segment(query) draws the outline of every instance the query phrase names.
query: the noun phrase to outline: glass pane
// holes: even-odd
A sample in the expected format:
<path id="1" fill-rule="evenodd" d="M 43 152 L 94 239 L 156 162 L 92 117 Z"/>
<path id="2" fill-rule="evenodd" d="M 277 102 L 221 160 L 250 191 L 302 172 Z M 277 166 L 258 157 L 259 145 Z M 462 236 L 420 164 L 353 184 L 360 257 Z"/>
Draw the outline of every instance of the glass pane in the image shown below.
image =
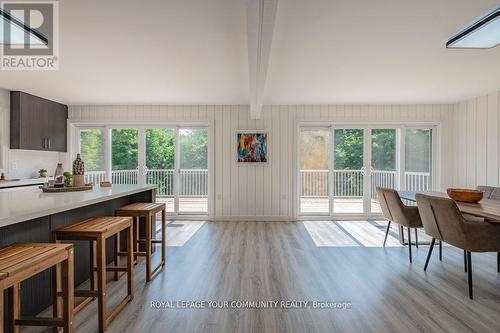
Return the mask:
<path id="1" fill-rule="evenodd" d="M 200 129 L 179 129 L 180 160 L 179 181 L 179 213 L 185 213 L 204 214 L 208 212 L 208 130 L 204 128 Z"/>
<path id="2" fill-rule="evenodd" d="M 85 164 L 85 182 L 97 184 L 107 179 L 106 175 L 105 164 L 104 129 L 80 129 L 80 151 L 81 157 Z"/>
<path id="3" fill-rule="evenodd" d="M 112 182 L 115 184 L 138 184 L 138 129 L 112 129 Z"/>
<path id="4" fill-rule="evenodd" d="M 424 191 L 431 190 L 432 149 L 432 129 L 406 129 L 405 144 L 405 181 L 407 190 L 417 190 Z"/>
<path id="5" fill-rule="evenodd" d="M 397 185 L 396 156 L 396 129 L 372 129 L 371 158 L 372 167 L 371 178 L 371 212 L 380 213 L 382 212 L 377 197 L 376 187 L 382 187 L 395 189 Z"/>
<path id="6" fill-rule="evenodd" d="M 334 203 L 333 208 L 335 213 L 363 213 L 363 172 L 362 172 L 364 152 L 364 129 L 335 129 L 334 134 L 334 177 L 333 181 Z"/>
<path id="7" fill-rule="evenodd" d="M 167 212 L 174 212 L 174 169 L 175 147 L 175 129 L 147 129 L 145 133 L 146 137 L 146 164 L 148 171 L 145 182 L 149 185 L 157 185 L 157 201 L 166 203 Z"/>
<path id="8" fill-rule="evenodd" d="M 329 214 L 329 194 L 328 190 L 329 168 L 329 138 L 330 134 L 329 129 L 305 129 L 300 131 L 299 141 L 300 157 L 300 180 L 301 184 L 300 203 L 300 213 L 305 214 Z"/>

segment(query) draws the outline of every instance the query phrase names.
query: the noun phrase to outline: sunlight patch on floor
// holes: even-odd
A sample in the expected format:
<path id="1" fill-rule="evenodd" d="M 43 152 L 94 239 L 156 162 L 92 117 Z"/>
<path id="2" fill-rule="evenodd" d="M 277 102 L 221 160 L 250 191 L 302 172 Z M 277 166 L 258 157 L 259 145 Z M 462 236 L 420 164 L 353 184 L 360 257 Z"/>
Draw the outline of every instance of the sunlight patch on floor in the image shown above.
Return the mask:
<path id="1" fill-rule="evenodd" d="M 167 224 L 167 247 L 181 247 L 195 235 L 196 233 L 205 223 L 204 221 L 182 221 L 172 221 Z"/>
<path id="2" fill-rule="evenodd" d="M 387 223 L 386 221 L 304 221 L 303 223 L 315 245 L 319 247 L 382 247 Z M 394 225 L 389 233 L 385 247 L 402 247 L 398 239 L 397 229 Z"/>

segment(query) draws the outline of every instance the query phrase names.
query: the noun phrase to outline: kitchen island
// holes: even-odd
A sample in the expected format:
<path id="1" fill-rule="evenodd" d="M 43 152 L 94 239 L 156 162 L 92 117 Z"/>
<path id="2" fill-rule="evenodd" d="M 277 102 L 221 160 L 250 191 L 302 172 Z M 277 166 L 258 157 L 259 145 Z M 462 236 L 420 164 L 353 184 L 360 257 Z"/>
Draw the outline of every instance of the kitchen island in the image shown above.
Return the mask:
<path id="1" fill-rule="evenodd" d="M 85 219 L 98 216 L 113 216 L 116 208 L 134 202 L 155 202 L 155 186 L 127 185 L 114 185 L 109 188 L 101 188 L 97 187 L 89 191 L 61 193 L 44 193 L 36 187 L 27 187 L 7 189 L 0 191 L 0 247 L 4 247 L 14 243 L 25 242 L 39 242 L 44 243 L 51 242 L 51 232 L 56 229 L 79 222 Z M 23 283 L 21 293 L 22 315 L 35 315 L 52 304 L 52 272 L 47 271 L 39 274 Z M 85 241 L 75 242 L 75 284 L 79 285 L 90 277 L 89 262 L 89 243 Z M 114 239 L 108 239 L 106 244 L 108 261 L 112 261 L 114 244 Z"/>

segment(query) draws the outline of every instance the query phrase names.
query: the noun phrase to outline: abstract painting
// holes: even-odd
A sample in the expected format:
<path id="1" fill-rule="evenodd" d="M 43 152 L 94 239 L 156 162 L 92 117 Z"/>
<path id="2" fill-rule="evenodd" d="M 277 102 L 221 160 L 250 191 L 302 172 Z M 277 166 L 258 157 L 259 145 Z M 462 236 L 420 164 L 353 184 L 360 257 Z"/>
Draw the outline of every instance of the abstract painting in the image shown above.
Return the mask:
<path id="1" fill-rule="evenodd" d="M 267 140 L 268 136 L 266 132 L 252 131 L 241 131 L 236 133 L 237 139 L 237 161 L 240 163 L 268 163 L 268 153 Z"/>

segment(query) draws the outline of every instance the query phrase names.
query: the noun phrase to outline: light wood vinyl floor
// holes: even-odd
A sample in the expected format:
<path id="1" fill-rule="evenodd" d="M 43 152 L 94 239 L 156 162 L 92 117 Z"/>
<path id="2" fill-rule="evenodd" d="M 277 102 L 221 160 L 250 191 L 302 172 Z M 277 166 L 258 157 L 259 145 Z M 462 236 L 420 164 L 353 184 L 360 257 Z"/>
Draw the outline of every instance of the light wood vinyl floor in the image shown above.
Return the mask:
<path id="1" fill-rule="evenodd" d="M 414 248 L 414 263 L 409 265 L 406 247 L 395 246 L 389 247 L 361 246 L 317 246 L 303 222 L 206 222 L 181 246 L 169 247 L 167 251 L 168 262 L 163 272 L 148 284 L 144 283 L 144 262 L 137 265 L 135 297 L 110 325 L 106 332 L 366 332 L 500 332 L 500 273 L 496 273 L 496 254 L 473 254 L 474 290 L 476 299 L 468 300 L 466 277 L 463 268 L 463 251 L 445 246 L 442 263 L 438 259 L 436 250 L 426 274 L 423 269 L 428 247 Z M 352 308 L 343 310 L 321 309 L 156 309 L 151 307 L 151 301 L 178 301 L 192 301 L 233 300 L 346 301 L 352 303 Z M 93 303 L 76 316 L 76 332 L 97 332 L 97 301 Z M 118 282 L 110 283 L 109 292 L 113 300 L 123 295 L 124 277 Z M 322 233 L 316 228 L 314 233 Z"/>

